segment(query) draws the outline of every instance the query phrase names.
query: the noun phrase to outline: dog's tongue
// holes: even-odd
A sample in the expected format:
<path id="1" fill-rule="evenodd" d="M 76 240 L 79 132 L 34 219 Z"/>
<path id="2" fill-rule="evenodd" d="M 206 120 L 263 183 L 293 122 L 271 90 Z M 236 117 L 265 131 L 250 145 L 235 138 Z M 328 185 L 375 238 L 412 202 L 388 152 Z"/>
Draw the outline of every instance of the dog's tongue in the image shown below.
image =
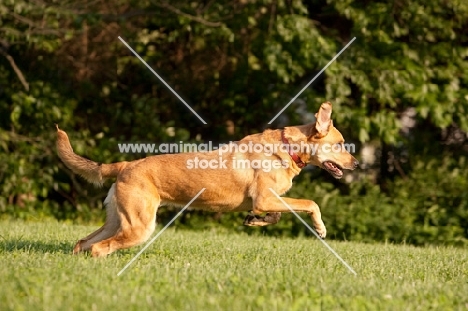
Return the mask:
<path id="1" fill-rule="evenodd" d="M 341 177 L 343 174 L 343 173 L 334 163 L 327 161 L 323 163 L 326 169 L 327 169 L 333 173 L 334 174 Z"/>

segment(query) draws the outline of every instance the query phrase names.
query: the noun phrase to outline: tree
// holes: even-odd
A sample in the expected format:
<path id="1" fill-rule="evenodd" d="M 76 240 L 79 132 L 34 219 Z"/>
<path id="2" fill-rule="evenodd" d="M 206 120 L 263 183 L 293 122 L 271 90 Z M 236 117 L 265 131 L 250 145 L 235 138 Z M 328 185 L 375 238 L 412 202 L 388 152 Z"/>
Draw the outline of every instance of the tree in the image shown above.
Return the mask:
<path id="1" fill-rule="evenodd" d="M 330 189 L 339 189 L 341 199 L 333 202 L 341 207 L 360 201 L 365 213 L 375 201 L 385 201 L 388 209 L 405 203 L 411 211 L 404 217 L 390 211 L 382 222 L 403 217 L 402 226 L 430 228 L 433 240 L 440 233 L 438 228 L 452 226 L 452 238 L 468 237 L 462 211 L 467 201 L 460 193 L 466 179 L 466 134 L 468 130 L 467 55 L 468 4 L 462 1 L 414 0 L 387 2 L 363 1 L 295 1 L 273 0 L 243 1 L 129 1 L 114 0 L 73 3 L 6 0 L 0 4 L 1 19 L 0 24 L 0 151 L 0 211 L 18 216 L 41 213 L 61 218 L 92 218 L 104 195 L 104 190 L 91 188 L 64 168 L 54 154 L 54 122 L 69 131 L 76 151 L 98 161 L 107 162 L 140 157 L 118 153 L 118 142 L 229 141 L 265 129 L 269 120 L 355 36 L 357 40 L 273 123 L 274 127 L 313 121 L 312 114 L 323 100 L 333 101 L 335 122 L 351 141 L 376 150 L 376 161 L 366 163 L 366 169 L 355 175 L 353 184 L 337 183 L 315 169 L 299 179 L 296 195 L 318 197 L 319 203 L 326 206 Z M 209 124 L 204 125 L 117 39 L 118 35 L 130 44 Z M 368 220 L 354 221 L 349 218 L 337 229 L 357 238 L 369 227 Z M 440 188 L 439 180 L 452 200 L 440 194 L 428 199 L 428 194 Z M 382 235 L 374 228 L 374 239 L 388 238 L 389 229 Z M 418 187 L 428 189 L 412 198 L 407 189 L 417 192 Z M 322 187 L 307 187 L 311 177 Z M 441 169 L 449 171 L 451 185 Z M 430 212 L 444 221 L 437 224 Z M 394 240 L 405 239 L 400 235 L 391 235 Z"/>

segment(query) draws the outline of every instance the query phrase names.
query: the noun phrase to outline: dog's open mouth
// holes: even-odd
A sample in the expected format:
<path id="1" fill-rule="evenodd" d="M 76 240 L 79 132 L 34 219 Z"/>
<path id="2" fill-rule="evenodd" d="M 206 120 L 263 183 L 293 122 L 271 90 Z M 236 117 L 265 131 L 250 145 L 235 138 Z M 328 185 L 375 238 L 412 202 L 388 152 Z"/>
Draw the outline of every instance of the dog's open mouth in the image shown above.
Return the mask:
<path id="1" fill-rule="evenodd" d="M 341 167 L 335 163 L 330 161 L 326 161 L 322 163 L 323 168 L 327 171 L 334 177 L 338 179 L 342 177 L 343 176 L 343 172 Z"/>

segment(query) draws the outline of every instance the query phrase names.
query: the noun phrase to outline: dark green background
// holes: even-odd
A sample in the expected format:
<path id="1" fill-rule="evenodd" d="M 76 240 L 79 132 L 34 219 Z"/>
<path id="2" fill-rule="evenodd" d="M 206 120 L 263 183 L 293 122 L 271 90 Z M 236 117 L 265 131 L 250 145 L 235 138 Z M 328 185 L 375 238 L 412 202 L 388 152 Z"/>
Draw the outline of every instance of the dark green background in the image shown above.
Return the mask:
<path id="1" fill-rule="evenodd" d="M 468 3 L 464 1 L 411 0 L 403 1 L 290 1 L 274 0 L 252 1 L 41 1 L 5 0 L 0 5 L 0 212 L 4 217 L 37 220 L 52 217 L 80 222 L 103 221 L 102 202 L 109 184 L 98 190 L 66 170 L 55 154 L 55 122 L 69 133 L 76 152 L 99 162 L 129 160 L 144 156 L 118 153 L 117 142 L 129 142 L 230 141 L 266 129 L 311 122 L 321 102 L 329 99 L 334 105 L 334 122 L 348 140 L 357 144 L 357 156 L 364 165 L 340 182 L 318 169 L 305 170 L 297 180 L 289 195 L 316 200 L 321 207 L 330 238 L 353 240 L 403 242 L 421 245 L 429 243 L 464 244 L 468 241 L 467 155 L 468 105 Z M 294 235 L 307 234 L 305 228 L 293 217 L 284 217 L 278 225 L 259 229 L 240 227 L 244 214 L 203 214 L 191 212 L 178 219 L 178 225 L 196 228 L 221 225 L 254 233 Z M 123 37 L 209 124 L 204 125 L 117 39 Z M 354 37 L 358 38 L 270 127 L 267 122 Z M 159 222 L 166 222 L 174 215 L 175 209 L 160 209 Z M 373 152 L 375 161 L 366 161 L 360 153 L 364 146 Z M 227 130 L 233 123 L 234 133 Z"/>

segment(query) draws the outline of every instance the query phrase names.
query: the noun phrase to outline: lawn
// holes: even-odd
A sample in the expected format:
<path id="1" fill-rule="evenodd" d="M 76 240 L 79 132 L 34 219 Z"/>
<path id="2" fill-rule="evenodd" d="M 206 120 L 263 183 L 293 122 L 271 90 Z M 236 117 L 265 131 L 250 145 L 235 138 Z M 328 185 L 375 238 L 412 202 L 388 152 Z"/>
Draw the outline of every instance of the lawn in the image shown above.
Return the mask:
<path id="1" fill-rule="evenodd" d="M 138 247 L 115 253 L 104 259 L 95 259 L 86 255 L 72 256 L 71 251 L 76 240 L 95 229 L 91 226 L 80 226 L 56 222 L 35 223 L 3 220 L 0 224 L 0 278 L 2 282 L 0 294 L 0 310 L 259 310 L 464 310 L 468 308 L 468 249 L 435 247 L 419 248 L 403 245 L 377 244 L 327 241 L 359 275 L 354 276 L 315 238 L 279 238 L 233 233 L 221 230 L 198 232 L 168 229 L 120 276 L 116 275 L 142 247 Z"/>

